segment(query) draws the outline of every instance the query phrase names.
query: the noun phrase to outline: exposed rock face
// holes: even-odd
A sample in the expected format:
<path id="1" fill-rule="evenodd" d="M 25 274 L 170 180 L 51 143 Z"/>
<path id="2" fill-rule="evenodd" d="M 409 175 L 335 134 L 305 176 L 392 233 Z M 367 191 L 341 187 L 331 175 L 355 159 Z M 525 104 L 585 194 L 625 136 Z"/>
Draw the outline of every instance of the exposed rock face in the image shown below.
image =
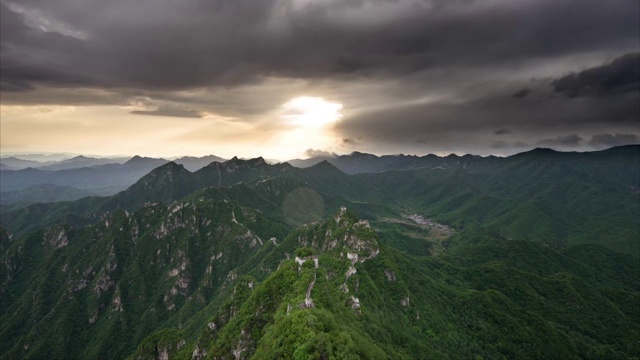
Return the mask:
<path id="1" fill-rule="evenodd" d="M 394 273 L 388 269 L 385 269 L 384 271 L 386 276 L 389 282 L 390 281 L 396 281 L 396 277 Z"/>
<path id="2" fill-rule="evenodd" d="M 354 310 L 356 310 L 360 308 L 360 302 L 358 298 L 351 296 L 350 300 L 351 302 L 351 308 Z"/>
<path id="3" fill-rule="evenodd" d="M 311 297 L 311 293 L 315 284 L 316 280 L 317 272 L 316 273 L 314 269 L 314 276 L 312 280 L 309 284 L 307 289 L 305 298 L 304 302 L 301 306 L 306 308 L 315 307 L 314 303 Z"/>
<path id="4" fill-rule="evenodd" d="M 298 248 L 288 261 L 284 260 L 279 266 L 278 274 L 284 277 L 269 285 L 269 291 L 264 292 L 265 283 L 258 283 L 249 301 L 244 301 L 240 309 L 231 305 L 226 313 L 229 317 L 226 322 L 244 309 L 245 313 L 252 313 L 252 320 L 240 327 L 246 331 L 239 335 L 229 333 L 231 328 L 225 326 L 225 321 L 217 322 L 221 318 L 219 314 L 216 321 L 219 327 L 213 335 L 215 346 L 210 347 L 209 357 L 221 359 L 250 358 L 260 341 L 246 334 L 256 334 L 248 326 L 255 326 L 268 319 L 260 319 L 261 314 L 280 311 L 283 319 L 309 316 L 310 319 L 317 315 L 314 308 L 324 309 L 327 301 L 344 306 L 350 316 L 361 316 L 367 304 L 361 302 L 360 297 L 366 302 L 364 295 L 359 293 L 362 282 L 360 276 L 369 281 L 371 275 L 369 264 L 364 263 L 378 256 L 380 249 L 377 236 L 367 221 L 360 221 L 343 206 L 331 220 L 321 223 L 304 225 L 284 239 L 280 245 Z M 329 296 L 318 293 L 329 289 L 341 289 L 340 293 L 333 293 Z M 268 295 L 275 291 L 284 291 L 289 295 L 285 297 Z M 391 277 L 395 282 L 395 275 L 388 270 L 387 278 Z M 393 301 L 399 301 L 401 291 Z"/>
<path id="5" fill-rule="evenodd" d="M 197 343 L 196 346 L 193 352 L 192 353 L 192 360 L 202 360 L 206 358 L 207 354 L 207 353 L 206 349 L 202 348 L 201 349 Z"/>
<path id="6" fill-rule="evenodd" d="M 98 298 L 101 294 L 107 291 L 113 287 L 114 286 L 114 282 L 109 275 L 103 273 L 98 279 L 95 284 L 93 288 L 93 292 L 95 293 Z"/>
<path id="7" fill-rule="evenodd" d="M 347 208 L 343 206 L 344 207 L 341 207 L 339 211 L 334 218 L 337 224 L 340 224 L 347 212 Z"/>
<path id="8" fill-rule="evenodd" d="M 366 220 L 359 220 L 343 206 L 334 217 L 332 221 L 321 224 L 303 226 L 296 238 L 296 242 L 301 246 L 310 246 L 316 249 L 321 253 L 332 253 L 339 257 L 346 258 L 351 262 L 344 275 L 344 280 L 340 287 L 343 293 L 349 293 L 348 280 L 357 273 L 356 264 L 364 262 L 377 256 L 379 252 L 379 245 L 374 231 Z M 318 256 L 310 256 L 304 258 L 296 257 L 295 260 L 300 268 L 308 260 L 313 259 L 315 268 L 318 269 Z M 314 306 L 308 290 L 305 302 L 300 306 L 305 307 Z M 324 277 L 329 280 L 336 276 L 335 269 L 329 269 Z M 357 278 L 355 282 L 356 290 L 359 284 Z M 313 282 L 310 282 L 309 289 L 313 289 Z M 392 275 L 394 280 L 396 275 Z"/>
<path id="9" fill-rule="evenodd" d="M 326 230 L 324 231 L 325 237 L 319 241 L 323 244 L 320 246 L 323 251 L 330 251 L 336 249 L 341 249 L 346 250 L 348 259 L 352 260 L 355 256 L 356 261 L 363 262 L 378 255 L 379 251 L 379 247 L 376 236 L 367 220 L 357 220 L 354 215 L 347 210 L 346 207 L 342 207 L 334 217 L 336 227 L 332 227 L 328 225 Z"/>
<path id="10" fill-rule="evenodd" d="M 251 343 L 249 340 L 249 336 L 248 332 L 243 329 L 242 331 L 241 329 L 241 336 L 238 342 L 235 347 L 232 351 L 233 357 L 237 360 L 243 359 L 243 356 L 248 349 L 249 349 L 249 344 Z"/>
<path id="11" fill-rule="evenodd" d="M 63 248 L 68 245 L 69 241 L 67 232 L 64 226 L 58 225 L 59 226 L 54 226 L 50 228 L 45 232 L 43 240 L 44 243 L 48 244 L 57 249 Z"/>
<path id="12" fill-rule="evenodd" d="M 118 311 L 120 312 L 124 311 L 123 306 L 122 308 L 122 303 L 120 295 L 116 295 L 118 296 L 115 296 L 112 302 L 113 302 L 114 306 L 114 311 Z"/>
<path id="13" fill-rule="evenodd" d="M 169 353 L 167 348 L 162 348 L 158 349 L 158 355 L 157 359 L 160 360 L 169 360 Z"/>
<path id="14" fill-rule="evenodd" d="M 43 320 L 38 313 L 36 320 L 51 325 L 50 319 L 69 308 L 79 307 L 79 332 L 91 329 L 119 329 L 126 326 L 135 327 L 139 325 L 127 322 L 130 317 L 162 322 L 208 304 L 222 286 L 232 286 L 245 272 L 240 266 L 252 267 L 247 261 L 263 247 L 274 248 L 278 246 L 275 235 L 284 234 L 284 226 L 262 227 L 265 218 L 261 212 L 216 198 L 169 203 L 151 203 L 129 214 L 120 209 L 96 213 L 94 223 L 85 225 L 55 225 L 22 241 L 42 251 L 42 263 L 51 264 L 47 270 L 56 276 L 41 276 L 29 302 L 37 305 L 43 315 L 50 314 Z M 16 273 L 24 263 L 20 258 L 7 256 L 0 261 L 3 291 L 6 282 L 14 281 Z M 50 277 L 64 286 L 58 298 L 44 299 L 43 291 Z M 158 344 L 151 358 L 173 358 L 177 352 L 174 344 Z M 0 246 L 8 246 L 11 237 L 0 227 Z M 210 349 L 200 345 L 199 351 L 195 351 L 194 358 L 205 358 Z M 30 247 L 14 245 L 16 254 L 25 257 Z M 254 279 L 242 284 L 248 292 L 260 284 Z M 307 304 L 312 304 L 317 287 L 310 286 Z M 247 357 L 244 349 L 253 346 L 240 344 L 237 352 L 241 358 Z M 221 322 L 209 321 L 209 331 L 216 332 L 216 324 Z M 231 317 L 240 307 L 234 306 L 228 313 Z M 148 348 L 139 350 L 149 355 Z M 182 324 L 176 320 L 175 324 L 179 329 Z"/>

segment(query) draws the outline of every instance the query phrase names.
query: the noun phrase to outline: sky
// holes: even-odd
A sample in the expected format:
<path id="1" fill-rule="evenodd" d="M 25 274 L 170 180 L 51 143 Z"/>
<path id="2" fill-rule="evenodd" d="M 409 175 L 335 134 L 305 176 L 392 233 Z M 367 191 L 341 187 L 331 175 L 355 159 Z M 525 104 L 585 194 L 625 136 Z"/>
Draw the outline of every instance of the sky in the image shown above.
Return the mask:
<path id="1" fill-rule="evenodd" d="M 587 151 L 640 142 L 640 2 L 636 0 L 138 0 L 0 0 L 0 150 L 1 154 L 62 152 L 104 155 L 182 156 L 214 154 L 225 158 L 262 156 L 280 160 L 354 151 L 382 154 L 456 154 L 507 155 L 542 146 L 565 151 Z"/>

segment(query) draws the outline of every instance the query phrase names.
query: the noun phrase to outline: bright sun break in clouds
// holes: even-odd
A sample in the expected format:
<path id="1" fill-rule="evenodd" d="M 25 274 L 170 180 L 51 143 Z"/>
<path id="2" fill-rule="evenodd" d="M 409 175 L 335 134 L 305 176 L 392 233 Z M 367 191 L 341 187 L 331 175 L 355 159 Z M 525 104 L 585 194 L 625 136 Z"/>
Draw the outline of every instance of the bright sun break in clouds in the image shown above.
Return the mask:
<path id="1" fill-rule="evenodd" d="M 342 117 L 343 104 L 331 102 L 319 97 L 301 96 L 292 99 L 281 105 L 281 112 L 279 116 L 283 122 L 284 128 L 274 142 L 274 146 L 269 149 L 268 153 L 275 158 L 286 159 L 303 155 L 308 148 L 334 149 L 339 139 L 333 131 L 332 125 Z"/>
<path id="2" fill-rule="evenodd" d="M 281 117 L 290 121 L 289 124 L 297 127 L 308 128 L 321 128 L 334 122 L 341 118 L 341 112 L 343 105 L 339 103 L 332 103 L 322 98 L 314 97 L 302 96 L 293 99 L 282 105 L 286 113 Z"/>

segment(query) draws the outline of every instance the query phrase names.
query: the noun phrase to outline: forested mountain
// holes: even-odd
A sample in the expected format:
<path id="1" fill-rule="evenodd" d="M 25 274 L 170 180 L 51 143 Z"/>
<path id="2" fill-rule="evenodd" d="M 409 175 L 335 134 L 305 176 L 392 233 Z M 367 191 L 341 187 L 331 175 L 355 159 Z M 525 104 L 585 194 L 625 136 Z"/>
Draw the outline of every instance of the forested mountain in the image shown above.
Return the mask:
<path id="1" fill-rule="evenodd" d="M 611 156 L 615 157 L 618 161 L 624 158 L 633 162 L 637 157 L 638 145 L 626 145 L 617 147 L 602 151 L 586 153 L 570 152 L 561 152 L 544 148 L 539 148 L 504 158 L 493 156 L 486 157 L 470 155 L 460 156 L 453 154 L 444 157 L 431 154 L 423 156 L 409 155 L 390 155 L 378 156 L 371 154 L 356 152 L 346 155 L 312 157 L 304 160 L 295 159 L 288 162 L 292 165 L 302 168 L 309 167 L 323 161 L 327 161 L 342 171 L 349 174 L 375 173 L 393 170 L 404 170 L 424 168 L 440 169 L 455 168 L 461 168 L 473 172 L 491 172 L 512 166 L 519 163 L 524 159 L 529 160 L 545 158 L 549 160 L 553 159 L 558 164 L 564 164 L 575 162 L 592 163 L 606 161 Z M 634 162 L 628 165 L 636 165 Z"/>
<path id="2" fill-rule="evenodd" d="M 108 358 L 152 359 L 429 358 L 640 358 L 640 265 L 637 259 L 640 247 L 640 147 L 631 146 L 590 153 L 561 153 L 540 149 L 503 159 L 469 157 L 455 166 L 427 167 L 348 176 L 326 160 L 304 169 L 285 164 L 269 165 L 261 158 L 213 163 L 193 173 L 174 161 L 160 165 L 118 195 L 34 205 L 2 214 L 0 233 L 0 359 L 85 359 Z"/>
<path id="3" fill-rule="evenodd" d="M 21 170 L 0 172 L 0 179 L 3 191 L 11 191 L 23 189 L 32 185 L 49 184 L 64 186 L 71 186 L 87 190 L 108 188 L 118 191 L 126 188 L 154 168 L 168 162 L 163 159 L 144 158 L 136 156 L 121 164 L 106 164 L 93 167 L 85 167 L 53 171 L 30 168 Z"/>
<path id="4" fill-rule="evenodd" d="M 24 189 L 20 190 L 4 192 L 0 192 L 0 204 L 5 205 L 11 205 L 16 208 L 20 208 L 30 204 L 37 203 L 68 201 L 78 200 L 79 199 L 87 196 L 94 195 L 91 192 L 68 186 L 61 186 L 49 184 L 43 184 L 39 185 L 34 185 Z"/>
<path id="5" fill-rule="evenodd" d="M 135 156 L 131 158 L 97 158 L 81 156 L 77 156 L 72 158 L 59 161 L 41 162 L 10 157 L 1 159 L 2 169 L 0 176 L 0 188 L 2 192 L 16 191 L 42 185 L 51 185 L 67 187 L 74 187 L 85 191 L 90 195 L 112 195 L 127 188 L 153 169 L 169 161 L 164 159 Z M 196 171 L 214 162 L 224 162 L 223 158 L 212 155 L 201 157 L 182 157 L 175 160 L 176 164 L 181 164 L 191 171 Z M 51 191 L 44 197 L 59 197 L 58 201 L 65 200 L 55 192 Z"/>

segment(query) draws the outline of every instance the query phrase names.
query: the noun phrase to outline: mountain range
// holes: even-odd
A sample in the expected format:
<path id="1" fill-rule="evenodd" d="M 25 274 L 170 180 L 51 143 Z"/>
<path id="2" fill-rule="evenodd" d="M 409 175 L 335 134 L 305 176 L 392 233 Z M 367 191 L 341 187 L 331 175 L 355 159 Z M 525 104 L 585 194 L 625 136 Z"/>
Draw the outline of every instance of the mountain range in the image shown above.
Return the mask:
<path id="1" fill-rule="evenodd" d="M 625 146 L 592 153 L 565 153 L 539 149 L 505 158 L 468 156 L 384 157 L 354 153 L 337 161 L 324 160 L 302 169 L 286 163 L 268 164 L 263 158 L 214 161 L 192 172 L 176 161 L 159 163 L 118 194 L 59 202 L 30 204 L 1 213 L 0 224 L 0 359 L 85 359 L 108 358 L 151 359 L 282 359 L 373 358 L 378 359 L 465 358 L 640 358 L 640 266 L 640 146 Z M 148 159 L 137 158 L 109 167 L 114 178 L 127 166 L 147 164 Z"/>
<path id="2" fill-rule="evenodd" d="M 62 161 L 44 163 L 7 157 L 1 159 L 0 192 L 13 192 L 25 189 L 25 193 L 42 192 L 43 187 L 38 185 L 47 184 L 75 188 L 75 192 L 101 196 L 111 195 L 125 189 L 151 170 L 169 160 L 136 156 L 132 158 L 91 158 L 79 156 Z M 554 156 L 565 161 L 584 158 L 584 153 L 564 153 L 546 149 L 535 149 L 531 151 L 504 158 L 492 156 L 484 157 L 471 155 L 459 156 L 453 154 L 445 157 L 433 155 L 420 156 L 410 155 L 390 155 L 380 156 L 355 152 L 348 155 L 332 156 L 321 156 L 303 160 L 296 159 L 286 162 L 296 167 L 305 168 L 326 161 L 347 174 L 378 173 L 393 170 L 406 170 L 426 168 L 435 169 L 462 169 L 474 173 L 484 173 L 497 172 L 529 156 L 540 156 L 545 153 L 549 156 Z M 212 155 L 201 157 L 186 157 L 176 158 L 173 162 L 183 165 L 187 170 L 194 172 L 214 162 L 223 163 L 225 159 Z M 70 191 L 57 192 L 53 186 L 44 198 L 53 201 L 72 200 L 66 194 Z M 15 192 L 9 202 L 3 199 L 0 203 L 31 203 L 19 200 Z M 613 152 L 636 147 L 632 145 L 615 148 L 607 151 Z M 606 150 L 600 156 L 608 156 Z M 278 163 L 271 160 L 266 160 L 271 164 Z M 593 160 L 598 156 L 587 156 Z M 20 163 L 11 162 L 12 158 Z M 7 211 L 6 205 L 1 211 Z M 17 171 L 16 166 L 23 169 Z M 635 150 L 628 150 L 632 154 Z"/>
<path id="3" fill-rule="evenodd" d="M 69 194 L 98 195 L 111 195 L 123 190 L 138 180 L 152 169 L 169 161 L 164 159 L 135 156 L 131 158 L 94 158 L 78 156 L 73 158 L 57 161 L 40 162 L 9 157 L 0 160 L 3 167 L 0 173 L 0 201 L 3 205 L 12 204 L 29 204 L 34 202 L 30 200 L 34 193 L 42 194 L 41 202 L 74 200 L 80 198 Z M 213 162 L 224 162 L 224 159 L 212 155 L 201 157 L 185 157 L 177 158 L 174 162 L 181 164 L 191 171 L 195 171 Z M 8 209 L 15 209 L 18 205 L 13 205 Z"/>

